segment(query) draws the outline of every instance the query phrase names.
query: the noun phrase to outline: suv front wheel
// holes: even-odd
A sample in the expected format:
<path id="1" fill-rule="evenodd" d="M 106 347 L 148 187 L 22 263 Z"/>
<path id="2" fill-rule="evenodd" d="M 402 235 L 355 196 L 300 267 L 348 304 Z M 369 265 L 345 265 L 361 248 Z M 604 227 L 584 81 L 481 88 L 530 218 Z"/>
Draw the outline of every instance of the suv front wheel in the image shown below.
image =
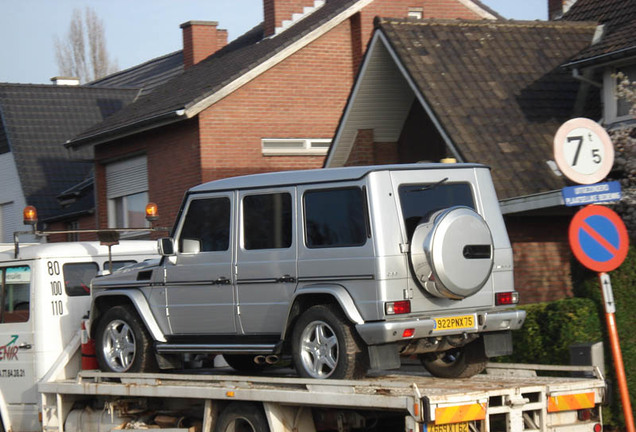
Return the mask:
<path id="1" fill-rule="evenodd" d="M 292 346 L 294 363 L 300 377 L 326 379 L 355 379 L 363 377 L 367 370 L 367 362 L 361 349 L 362 343 L 358 342 L 352 326 L 346 319 L 340 310 L 330 305 L 317 305 L 310 308 L 300 316 L 294 328 Z"/>
<path id="2" fill-rule="evenodd" d="M 96 331 L 96 354 L 100 370 L 107 372 L 152 372 L 158 369 L 151 339 L 144 325 L 133 308 L 127 305 L 121 305 L 110 308 L 99 320 Z"/>

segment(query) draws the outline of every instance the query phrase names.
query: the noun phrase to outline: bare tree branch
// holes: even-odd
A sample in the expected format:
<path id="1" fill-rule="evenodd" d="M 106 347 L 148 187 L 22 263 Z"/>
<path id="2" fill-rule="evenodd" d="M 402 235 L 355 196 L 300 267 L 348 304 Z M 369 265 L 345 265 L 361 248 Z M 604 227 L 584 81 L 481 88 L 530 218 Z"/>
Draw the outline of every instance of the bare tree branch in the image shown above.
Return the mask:
<path id="1" fill-rule="evenodd" d="M 54 43 L 59 74 L 65 76 L 71 76 L 79 78 L 82 83 L 89 82 L 115 72 L 119 69 L 116 62 L 111 60 L 106 48 L 105 33 L 103 23 L 92 8 L 86 7 L 83 16 L 79 9 L 74 9 L 67 36 L 63 39 L 56 37 Z"/>

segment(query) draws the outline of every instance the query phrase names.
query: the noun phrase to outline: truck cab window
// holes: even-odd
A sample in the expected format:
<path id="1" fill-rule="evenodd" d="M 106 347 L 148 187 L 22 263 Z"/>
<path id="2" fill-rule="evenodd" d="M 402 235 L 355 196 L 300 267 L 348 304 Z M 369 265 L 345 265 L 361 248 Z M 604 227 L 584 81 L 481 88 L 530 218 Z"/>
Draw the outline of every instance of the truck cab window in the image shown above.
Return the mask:
<path id="1" fill-rule="evenodd" d="M 97 264 L 93 262 L 88 262 L 84 263 L 68 263 L 63 265 L 63 272 L 65 284 L 65 291 L 68 296 L 85 296 L 90 294 L 90 281 L 96 276 L 99 269 Z"/>
<path id="2" fill-rule="evenodd" d="M 27 322 L 29 318 L 30 291 L 31 273 L 29 266 L 21 266 L 17 267 L 8 267 L 0 269 L 2 285 L 2 318 L 1 322 L 6 323 Z"/>

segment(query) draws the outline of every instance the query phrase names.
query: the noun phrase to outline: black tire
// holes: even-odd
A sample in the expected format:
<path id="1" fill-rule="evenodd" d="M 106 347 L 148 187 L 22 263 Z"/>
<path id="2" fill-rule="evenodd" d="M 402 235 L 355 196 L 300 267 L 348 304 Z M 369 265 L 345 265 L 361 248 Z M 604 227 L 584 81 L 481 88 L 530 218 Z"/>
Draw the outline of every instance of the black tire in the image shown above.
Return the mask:
<path id="1" fill-rule="evenodd" d="M 301 315 L 295 325 L 292 337 L 293 362 L 299 375 L 306 378 L 333 379 L 356 379 L 361 378 L 367 373 L 368 365 L 366 350 L 362 349 L 363 343 L 359 341 L 352 326 L 337 307 L 326 305 L 317 305 L 310 308 Z"/>
<path id="2" fill-rule="evenodd" d="M 103 314 L 97 325 L 96 332 L 96 354 L 100 370 L 107 372 L 157 372 L 158 368 L 153 346 L 153 341 L 137 313 L 131 306 L 126 305 L 114 306 Z"/>
<path id="3" fill-rule="evenodd" d="M 221 413 L 214 429 L 215 432 L 269 432 L 270 430 L 267 419 L 262 407 L 256 404 L 243 402 L 235 402 L 228 405 Z"/>
<path id="4" fill-rule="evenodd" d="M 455 348 L 448 351 L 436 353 L 429 353 L 421 355 L 420 359 L 423 365 L 432 376 L 443 378 L 468 378 L 480 373 L 485 369 L 488 359 L 485 354 L 482 337 L 481 338 L 460 348 Z"/>
<path id="5" fill-rule="evenodd" d="M 223 357 L 230 367 L 237 371 L 242 372 L 256 372 L 264 370 L 266 367 L 266 365 L 254 363 L 254 355 L 248 355 L 224 354 Z"/>

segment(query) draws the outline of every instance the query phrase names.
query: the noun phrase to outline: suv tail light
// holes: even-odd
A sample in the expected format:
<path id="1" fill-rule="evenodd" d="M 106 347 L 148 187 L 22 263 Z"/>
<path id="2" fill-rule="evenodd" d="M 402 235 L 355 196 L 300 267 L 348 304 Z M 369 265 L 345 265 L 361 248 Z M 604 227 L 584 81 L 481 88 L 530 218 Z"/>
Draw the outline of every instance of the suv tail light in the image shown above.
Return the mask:
<path id="1" fill-rule="evenodd" d="M 513 305 L 519 303 L 519 294 L 515 290 L 511 292 L 502 292 L 496 293 L 495 304 L 498 305 Z"/>
<path id="2" fill-rule="evenodd" d="M 411 312 L 411 306 L 409 300 L 402 300 L 404 301 L 389 302 L 385 303 L 385 311 L 387 315 L 402 314 L 406 314 Z"/>

